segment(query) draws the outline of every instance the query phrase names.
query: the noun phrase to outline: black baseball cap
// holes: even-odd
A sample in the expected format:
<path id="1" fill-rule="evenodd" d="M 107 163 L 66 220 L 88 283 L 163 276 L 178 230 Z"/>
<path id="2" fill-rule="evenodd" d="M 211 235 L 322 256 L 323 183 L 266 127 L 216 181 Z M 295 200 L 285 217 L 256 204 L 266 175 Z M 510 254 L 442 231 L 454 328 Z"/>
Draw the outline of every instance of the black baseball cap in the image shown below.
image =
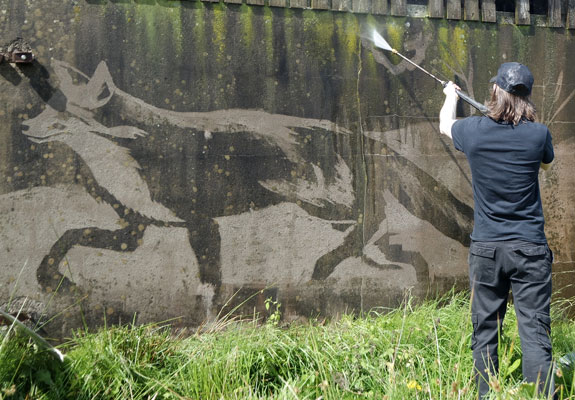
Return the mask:
<path id="1" fill-rule="evenodd" d="M 534 79 L 532 74 L 526 65 L 515 62 L 502 63 L 498 70 L 497 76 L 493 77 L 490 81 L 491 83 L 495 83 L 502 89 L 509 93 L 520 96 L 528 96 L 531 92 Z"/>

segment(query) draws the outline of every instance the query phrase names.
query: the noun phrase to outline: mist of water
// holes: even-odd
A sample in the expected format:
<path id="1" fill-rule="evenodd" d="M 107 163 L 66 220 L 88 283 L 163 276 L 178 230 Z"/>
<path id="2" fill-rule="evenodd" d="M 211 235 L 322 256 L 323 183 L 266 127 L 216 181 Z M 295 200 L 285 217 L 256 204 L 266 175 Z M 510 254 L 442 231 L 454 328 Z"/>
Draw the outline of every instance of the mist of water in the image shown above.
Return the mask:
<path id="1" fill-rule="evenodd" d="M 382 36 L 374 29 L 373 31 L 373 35 L 372 40 L 375 46 L 380 48 L 384 50 L 390 51 L 393 49 L 392 48 Z"/>

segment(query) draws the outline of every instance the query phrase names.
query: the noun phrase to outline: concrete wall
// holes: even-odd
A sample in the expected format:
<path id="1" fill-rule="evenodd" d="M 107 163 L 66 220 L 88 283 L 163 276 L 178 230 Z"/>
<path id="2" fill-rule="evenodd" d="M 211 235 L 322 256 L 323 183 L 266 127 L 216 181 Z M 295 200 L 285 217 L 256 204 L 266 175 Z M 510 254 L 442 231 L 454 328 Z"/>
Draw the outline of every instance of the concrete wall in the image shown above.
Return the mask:
<path id="1" fill-rule="evenodd" d="M 4 0 L 0 6 L 0 38 L 5 42 L 21 35 L 32 45 L 38 60 L 31 65 L 0 64 L 0 303 L 13 307 L 28 298 L 28 312 L 56 316 L 47 329 L 59 336 L 85 323 L 90 326 L 135 320 L 140 323 L 176 318 L 175 324 L 196 325 L 243 302 L 242 312 L 263 311 L 266 297 L 279 300 L 286 320 L 397 305 L 407 289 L 420 296 L 467 285 L 467 249 L 472 223 L 471 177 L 464 157 L 438 130 L 438 113 L 444 97 L 439 85 L 394 56 L 377 51 L 361 36 L 373 26 L 408 57 L 445 78 L 454 80 L 480 102 L 488 97 L 488 81 L 502 61 L 518 60 L 529 65 L 537 79 L 533 95 L 541 121 L 551 126 L 557 156 L 552 171 L 540 175 L 550 243 L 556 255 L 556 288 L 566 286 L 573 277 L 574 207 L 574 117 L 573 32 L 542 27 L 395 17 L 185 1 L 135 0 L 100 1 Z M 461 117 L 473 111 L 461 105 Z"/>

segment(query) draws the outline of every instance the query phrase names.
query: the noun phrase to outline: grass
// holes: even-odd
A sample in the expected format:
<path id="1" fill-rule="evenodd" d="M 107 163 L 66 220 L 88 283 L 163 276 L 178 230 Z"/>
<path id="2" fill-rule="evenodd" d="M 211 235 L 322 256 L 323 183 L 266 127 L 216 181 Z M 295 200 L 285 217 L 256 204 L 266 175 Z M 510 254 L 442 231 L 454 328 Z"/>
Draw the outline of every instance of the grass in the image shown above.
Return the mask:
<path id="1" fill-rule="evenodd" d="M 57 362 L 50 354 L 40 351 L 25 338 L 10 333 L 0 347 L 0 399 L 474 399 L 476 395 L 472 375 L 472 361 L 469 347 L 471 330 L 468 295 L 464 293 L 452 293 L 442 299 L 415 305 L 409 300 L 399 309 L 357 317 L 349 316 L 327 323 L 318 321 L 303 325 L 282 326 L 275 317 L 266 322 L 222 320 L 212 327 L 188 336 L 176 335 L 169 328 L 155 325 L 110 327 L 93 333 L 79 332 L 61 348 L 67 355 L 64 363 Z M 498 378 L 493 380 L 493 398 L 502 399 L 534 398 L 532 387 L 521 382 L 520 367 L 521 354 L 514 311 L 510 309 L 505 322 L 505 336 L 501 338 L 500 356 L 501 370 Z M 553 331 L 554 353 L 557 358 L 575 350 L 575 322 L 562 313 L 563 305 L 556 302 L 553 306 Z M 560 398 L 575 398 L 571 376 L 556 377 Z"/>

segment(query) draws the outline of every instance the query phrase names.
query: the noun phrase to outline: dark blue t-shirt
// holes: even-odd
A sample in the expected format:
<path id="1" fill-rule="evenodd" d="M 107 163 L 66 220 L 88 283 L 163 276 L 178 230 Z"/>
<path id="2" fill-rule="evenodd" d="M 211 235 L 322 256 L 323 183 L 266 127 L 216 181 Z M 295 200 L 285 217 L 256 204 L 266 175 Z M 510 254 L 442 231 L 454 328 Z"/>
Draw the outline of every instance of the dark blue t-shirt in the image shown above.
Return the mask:
<path id="1" fill-rule="evenodd" d="M 554 157 L 551 135 L 546 125 L 532 122 L 522 122 L 517 125 L 496 122 L 489 117 L 469 117 L 455 122 L 452 128 L 452 135 L 455 148 L 466 154 L 471 170 L 474 201 L 474 228 L 470 238 L 477 241 L 493 241 L 521 239 L 536 243 L 546 243 L 543 214 L 539 187 L 538 174 L 541 162 L 548 163 L 552 162 Z"/>

